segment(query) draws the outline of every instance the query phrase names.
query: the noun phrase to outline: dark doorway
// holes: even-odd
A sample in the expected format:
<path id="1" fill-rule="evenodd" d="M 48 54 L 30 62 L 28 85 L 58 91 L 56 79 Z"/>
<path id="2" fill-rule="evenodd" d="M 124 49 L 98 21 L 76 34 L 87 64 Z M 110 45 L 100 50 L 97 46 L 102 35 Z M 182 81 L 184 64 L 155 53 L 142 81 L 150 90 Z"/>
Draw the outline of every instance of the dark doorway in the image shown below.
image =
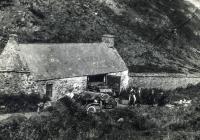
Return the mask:
<path id="1" fill-rule="evenodd" d="M 120 87 L 121 77 L 120 76 L 108 75 L 107 76 L 107 84 L 115 93 L 119 93 L 120 91 Z"/>
<path id="2" fill-rule="evenodd" d="M 87 77 L 87 89 L 91 91 L 99 91 L 99 87 L 102 86 L 104 86 L 106 83 L 106 74 L 100 74 L 98 75 L 92 75 Z"/>
<path id="3" fill-rule="evenodd" d="M 88 82 L 105 82 L 105 76 L 107 75 L 103 74 L 99 74 L 101 75 L 96 75 L 88 76 Z"/>
<path id="4" fill-rule="evenodd" d="M 52 97 L 53 85 L 54 84 L 46 84 L 46 96 L 48 97 Z"/>

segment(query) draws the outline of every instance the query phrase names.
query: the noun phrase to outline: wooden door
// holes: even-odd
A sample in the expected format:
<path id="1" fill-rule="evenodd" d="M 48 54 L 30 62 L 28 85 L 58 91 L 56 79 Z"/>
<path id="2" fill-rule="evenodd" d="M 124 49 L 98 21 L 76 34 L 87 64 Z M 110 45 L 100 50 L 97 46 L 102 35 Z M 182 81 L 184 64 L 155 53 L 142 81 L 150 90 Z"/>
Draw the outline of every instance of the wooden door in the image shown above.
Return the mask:
<path id="1" fill-rule="evenodd" d="M 52 98 L 53 86 L 53 84 L 46 84 L 46 96 L 50 98 Z"/>

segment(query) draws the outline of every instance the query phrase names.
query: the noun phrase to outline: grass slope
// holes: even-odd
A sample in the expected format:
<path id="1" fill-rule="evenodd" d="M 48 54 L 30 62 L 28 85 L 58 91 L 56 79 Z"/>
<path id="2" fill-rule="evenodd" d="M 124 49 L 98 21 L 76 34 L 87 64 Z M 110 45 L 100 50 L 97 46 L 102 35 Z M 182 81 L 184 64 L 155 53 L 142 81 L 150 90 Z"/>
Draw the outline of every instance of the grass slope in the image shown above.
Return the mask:
<path id="1" fill-rule="evenodd" d="M 199 21 L 200 12 L 191 3 L 180 0 L 97 0 L 43 0 L 2 0 L 0 3 L 0 22 L 1 20 L 0 30 L 1 48 L 3 48 L 10 33 L 18 33 L 21 42 L 90 42 L 101 41 L 101 34 L 114 34 L 116 37 L 116 47 L 123 58 L 129 67 L 130 71 L 135 72 L 199 72 L 200 69 L 199 64 L 200 55 L 199 46 L 199 32 L 200 28 Z"/>
<path id="2" fill-rule="evenodd" d="M 172 96 L 170 102 L 172 102 L 185 99 L 192 100 L 191 105 L 186 106 L 182 105 L 176 105 L 170 108 L 166 106 L 151 106 L 143 105 L 125 109 L 121 109 L 117 108 L 112 110 L 106 110 L 100 113 L 88 115 L 84 112 L 83 108 L 67 97 L 62 99 L 49 108 L 49 113 L 43 112 L 34 115 L 28 119 L 23 115 L 12 116 L 0 122 L 0 139 L 17 140 L 29 139 L 33 140 L 42 139 L 51 139 L 55 140 L 59 139 L 82 140 L 103 140 L 107 139 L 112 140 L 131 140 L 135 139 L 150 140 L 158 140 L 162 139 L 173 140 L 196 140 L 200 138 L 200 98 L 199 94 L 200 84 L 193 86 L 189 86 L 186 88 L 180 88 L 169 92 L 169 95 Z"/>

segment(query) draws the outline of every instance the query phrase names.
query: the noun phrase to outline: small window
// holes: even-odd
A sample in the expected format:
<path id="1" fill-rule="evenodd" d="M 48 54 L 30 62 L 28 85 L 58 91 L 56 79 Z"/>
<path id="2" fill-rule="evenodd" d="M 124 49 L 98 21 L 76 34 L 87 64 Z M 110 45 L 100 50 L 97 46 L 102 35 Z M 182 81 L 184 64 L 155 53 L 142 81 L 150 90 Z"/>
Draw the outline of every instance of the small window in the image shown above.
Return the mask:
<path id="1" fill-rule="evenodd" d="M 46 94 L 48 97 L 52 97 L 52 94 L 53 84 L 47 84 L 46 87 Z"/>

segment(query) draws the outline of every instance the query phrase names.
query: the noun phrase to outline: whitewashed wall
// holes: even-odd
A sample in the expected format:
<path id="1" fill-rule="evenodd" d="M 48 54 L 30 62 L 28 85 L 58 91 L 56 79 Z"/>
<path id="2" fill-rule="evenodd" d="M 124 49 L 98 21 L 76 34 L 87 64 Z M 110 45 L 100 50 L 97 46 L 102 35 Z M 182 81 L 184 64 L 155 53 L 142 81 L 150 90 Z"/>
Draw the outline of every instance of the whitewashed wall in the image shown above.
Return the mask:
<path id="1" fill-rule="evenodd" d="M 120 90 L 125 89 L 129 86 L 129 74 L 128 70 L 126 71 L 115 73 L 111 73 L 107 74 L 110 75 L 121 76 Z"/>
<path id="2" fill-rule="evenodd" d="M 73 78 L 69 78 L 53 80 L 43 81 L 38 82 L 37 85 L 37 91 L 38 91 L 43 94 L 46 94 L 46 84 L 48 83 L 53 84 L 53 90 L 52 94 L 53 94 L 52 100 L 56 100 L 66 95 L 72 97 L 73 97 L 74 93 L 78 93 L 77 94 L 86 89 L 87 83 L 87 77 L 75 77 Z"/>

